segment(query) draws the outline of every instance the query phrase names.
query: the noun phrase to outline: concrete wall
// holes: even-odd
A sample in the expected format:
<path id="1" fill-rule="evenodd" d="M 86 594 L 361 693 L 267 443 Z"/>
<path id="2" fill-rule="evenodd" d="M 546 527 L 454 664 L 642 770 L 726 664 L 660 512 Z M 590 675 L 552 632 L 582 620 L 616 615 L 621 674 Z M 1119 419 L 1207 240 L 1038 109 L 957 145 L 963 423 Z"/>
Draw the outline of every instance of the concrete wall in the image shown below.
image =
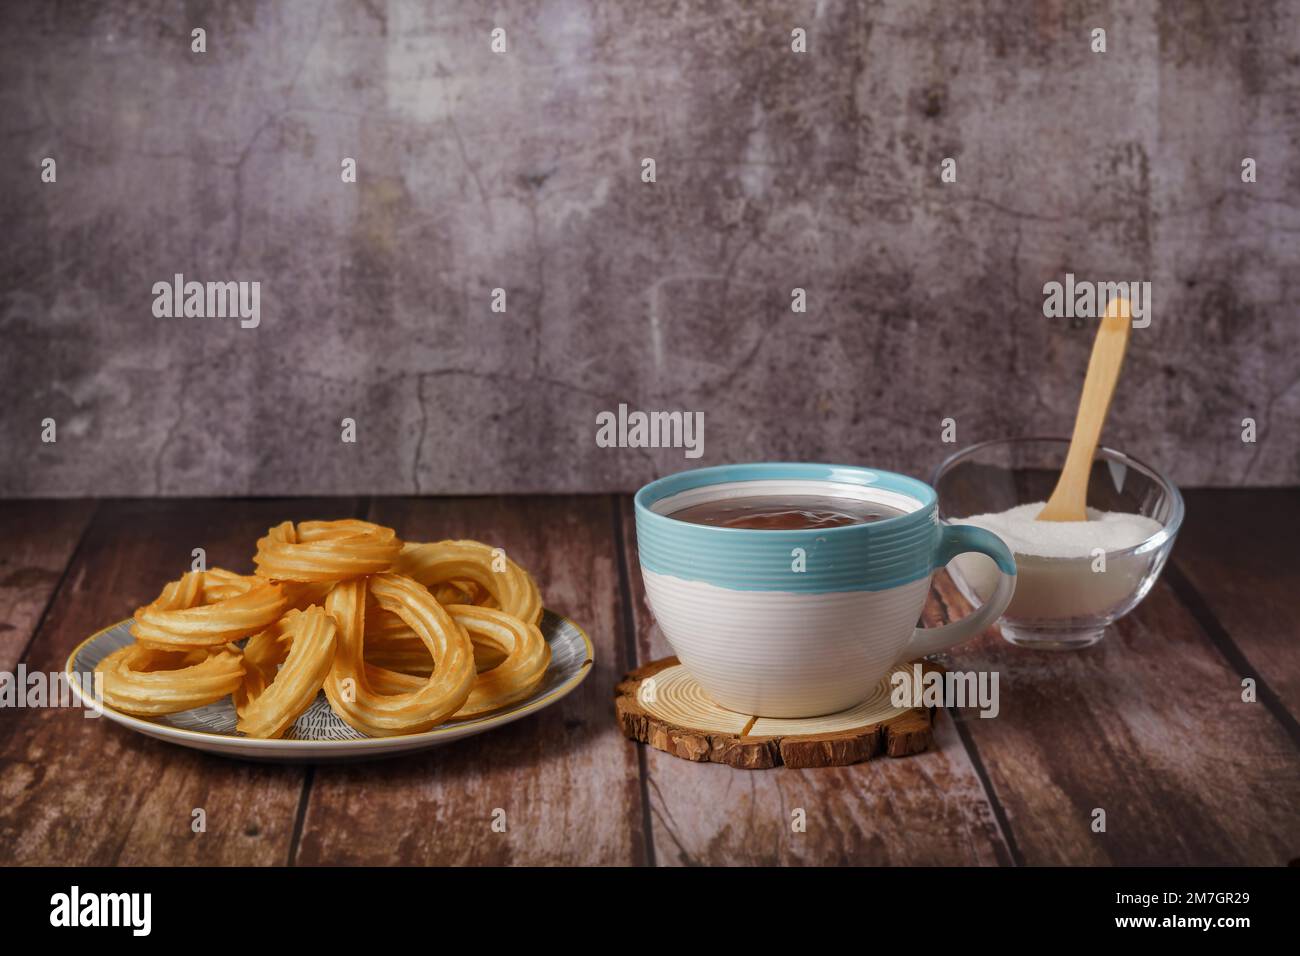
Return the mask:
<path id="1" fill-rule="evenodd" d="M 6 3 L 0 36 L 0 495 L 488 492 L 627 489 L 680 467 L 774 457 L 858 462 L 925 475 L 947 452 L 940 421 L 955 418 L 959 444 L 1011 434 L 1068 433 L 1096 323 L 1043 317 L 1043 284 L 1065 277 L 1153 282 L 1153 323 L 1135 333 L 1106 439 L 1195 484 L 1280 484 L 1300 481 L 1300 92 L 1300 9 L 1284 2 L 784 2 L 780 0 L 504 0 L 498 3 L 167 2 Z M 242 330 L 237 319 L 155 318 L 152 286 L 180 272 L 190 279 L 261 282 L 261 326 Z M 704 412 L 704 453 L 597 447 L 596 414 L 619 406 Z M 792 28 L 807 29 L 808 53 L 790 51 Z M 191 28 L 207 30 L 207 53 L 191 53 Z M 1092 28 L 1107 29 L 1107 53 L 1090 51 Z M 357 159 L 358 182 L 341 182 L 342 158 Z M 807 289 L 807 313 L 791 312 L 792 288 Z M 1258 182 L 1241 182 L 1242 158 L 1257 160 Z M 488 48 L 494 26 L 507 30 L 503 56 Z M 957 182 L 939 181 L 944 157 L 957 160 Z M 641 182 L 642 158 L 656 159 L 657 183 Z M 1258 420 L 1258 442 L 1241 441 L 1244 417 Z M 57 160 L 57 182 L 41 182 L 42 158 Z M 342 418 L 357 421 L 357 442 L 340 441 Z M 56 420 L 57 442 L 41 442 L 42 419 Z M 506 289 L 506 314 L 490 311 L 495 287 Z"/>

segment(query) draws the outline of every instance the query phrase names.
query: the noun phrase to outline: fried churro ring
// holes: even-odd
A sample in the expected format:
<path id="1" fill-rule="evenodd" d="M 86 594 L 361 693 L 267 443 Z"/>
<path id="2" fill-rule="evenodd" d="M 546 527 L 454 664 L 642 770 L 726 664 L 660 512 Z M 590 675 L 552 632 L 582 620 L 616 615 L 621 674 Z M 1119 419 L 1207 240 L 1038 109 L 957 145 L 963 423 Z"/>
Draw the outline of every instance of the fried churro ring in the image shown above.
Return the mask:
<path id="1" fill-rule="evenodd" d="M 477 648 L 480 644 L 505 651 L 506 657 L 500 664 L 478 675 L 466 703 L 454 716 L 459 719 L 474 716 L 498 709 L 529 695 L 542 680 L 550 663 L 551 650 L 537 626 L 500 610 L 468 605 L 458 605 L 447 608 L 454 620 L 464 628 Z"/>
<path id="2" fill-rule="evenodd" d="M 217 646 L 240 639 L 268 626 L 281 616 L 289 603 L 281 587 L 257 578 L 241 576 L 218 568 L 206 571 L 192 571 L 165 586 L 160 596 L 151 603 L 136 610 L 131 632 L 140 641 L 162 648 L 185 648 Z"/>
<path id="3" fill-rule="evenodd" d="M 242 575 L 220 568 L 211 568 L 204 571 L 203 588 L 205 597 L 214 601 L 229 599 L 245 593 L 257 586 L 266 585 L 265 581 L 252 575 Z"/>
<path id="4" fill-rule="evenodd" d="M 335 521 L 305 521 L 296 525 L 287 521 L 273 527 L 258 542 L 254 560 L 259 577 L 280 581 L 311 582 L 331 582 L 383 572 L 391 568 L 401 551 L 402 543 L 392 529 L 354 518 Z"/>
<path id="5" fill-rule="evenodd" d="M 320 582 L 287 582 L 280 582 L 281 587 L 285 594 L 287 603 L 287 609 L 304 611 L 313 605 L 318 605 L 323 608 L 327 595 L 334 585 L 334 581 Z"/>
<path id="6" fill-rule="evenodd" d="M 453 604 L 477 604 L 481 600 L 491 597 L 486 591 L 471 581 L 451 581 L 429 588 L 435 597 L 444 607 Z"/>
<path id="7" fill-rule="evenodd" d="M 540 592 L 529 574 L 500 550 L 473 540 L 404 545 L 392 529 L 361 520 L 278 523 L 257 541 L 255 575 L 241 575 L 219 568 L 190 572 L 168 584 L 154 601 L 137 610 L 131 628 L 137 642 L 104 658 L 96 669 L 103 677 L 105 704 L 125 713 L 159 717 L 233 697 L 240 733 L 261 738 L 282 737 L 323 688 L 335 715 L 362 733 L 378 737 L 423 732 L 452 717 L 472 717 L 510 705 L 536 691 L 550 663 L 550 649 L 537 628 L 543 613 Z"/>
<path id="8" fill-rule="evenodd" d="M 320 606 L 313 606 L 304 611 L 292 610 L 269 628 L 251 637 L 244 649 L 245 677 L 233 695 L 238 718 L 236 729 L 254 738 L 279 738 L 312 703 L 329 673 L 334 655 L 337 624 Z"/>
<path id="9" fill-rule="evenodd" d="M 363 665 L 367 682 L 372 692 L 379 694 L 391 696 L 415 692 L 424 684 L 425 678 L 392 670 L 375 665 L 368 661 Z"/>
<path id="10" fill-rule="evenodd" d="M 210 704 L 232 693 L 242 682 L 244 670 L 240 654 L 234 646 L 224 646 L 217 650 L 163 650 L 136 642 L 109 654 L 94 669 L 103 675 L 103 695 L 105 703 L 118 711 L 141 716 L 160 716 Z"/>
<path id="11" fill-rule="evenodd" d="M 399 615 L 381 606 L 376 602 L 368 601 L 365 619 L 365 635 L 368 643 L 388 639 L 407 638 L 418 641 L 413 631 Z"/>
<path id="12" fill-rule="evenodd" d="M 468 605 L 457 605 L 446 608 L 454 620 L 466 630 L 478 653 L 481 646 L 506 656 L 498 665 L 479 673 L 465 704 L 453 715 L 457 719 L 469 718 L 499 709 L 528 696 L 542 680 L 550 663 L 551 651 L 538 628 L 500 610 Z M 422 678 L 381 665 L 376 659 L 367 656 L 365 672 L 371 688 L 379 693 L 392 694 L 407 692 L 419 686 Z M 427 668 L 430 659 L 426 653 L 424 660 Z"/>
<path id="13" fill-rule="evenodd" d="M 367 661 L 376 658 L 375 662 L 405 673 L 427 677 L 433 670 L 433 660 L 428 649 L 401 617 L 381 606 L 371 598 L 367 603 L 365 614 L 364 656 Z"/>
<path id="14" fill-rule="evenodd" d="M 431 589 L 448 582 L 464 580 L 472 582 L 487 591 L 497 608 L 532 625 L 539 625 L 542 615 L 542 601 L 537 585 L 530 575 L 502 551 L 480 542 L 467 540 L 449 540 L 431 543 L 406 543 L 394 569 Z"/>
<path id="15" fill-rule="evenodd" d="M 365 663 L 404 674 L 427 678 L 435 666 L 428 650 L 416 635 L 402 623 L 399 633 L 373 633 L 370 626 L 372 608 L 367 608 L 364 656 Z M 486 641 L 476 640 L 471 636 L 475 661 L 475 670 L 479 674 L 498 666 L 505 660 L 508 651 Z"/>
<path id="16" fill-rule="evenodd" d="M 387 736 L 423 732 L 444 721 L 464 705 L 475 682 L 472 643 L 464 630 L 421 584 L 403 575 L 383 572 L 367 579 L 341 582 L 330 593 L 325 607 L 338 623 L 338 647 L 324 689 L 333 711 L 353 728 L 372 736 Z M 381 607 L 396 613 L 423 643 L 436 665 L 429 677 L 401 692 L 388 694 L 371 686 L 363 660 L 367 589 Z"/>
<path id="17" fill-rule="evenodd" d="M 433 669 L 433 660 L 423 643 L 398 615 L 369 600 L 366 607 L 364 657 L 366 663 L 412 676 L 427 677 Z M 458 581 L 434 586 L 430 591 L 444 608 L 455 604 L 472 605 L 492 597 L 486 590 L 471 581 Z M 485 639 L 473 639 L 476 672 L 481 673 L 502 664 L 507 655 L 507 650 L 494 645 Z"/>
<path id="18" fill-rule="evenodd" d="M 409 628 L 402 634 L 389 636 L 382 634 L 374 636 L 367 625 L 363 655 L 365 662 L 415 676 L 427 677 L 434 670 L 434 662 L 427 647 Z M 367 623 L 370 618 L 367 610 Z"/>

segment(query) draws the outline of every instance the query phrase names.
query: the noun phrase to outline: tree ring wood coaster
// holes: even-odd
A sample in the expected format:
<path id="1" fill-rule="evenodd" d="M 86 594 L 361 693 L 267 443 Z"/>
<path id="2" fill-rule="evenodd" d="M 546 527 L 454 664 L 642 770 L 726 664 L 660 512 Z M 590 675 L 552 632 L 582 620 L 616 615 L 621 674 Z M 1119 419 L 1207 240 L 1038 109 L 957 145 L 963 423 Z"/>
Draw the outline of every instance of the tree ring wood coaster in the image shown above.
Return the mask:
<path id="1" fill-rule="evenodd" d="M 765 769 L 781 765 L 793 768 L 844 766 L 868 760 L 882 753 L 896 758 L 928 750 L 933 738 L 933 715 L 931 707 L 896 707 L 891 701 L 890 677 L 883 678 L 872 697 L 848 711 L 822 717 L 795 719 L 759 718 L 728 711 L 713 703 L 674 656 L 649 663 L 628 673 L 616 689 L 616 712 L 624 736 L 690 761 L 720 763 L 742 769 Z M 943 669 L 928 662 L 920 662 L 924 673 Z M 913 663 L 894 668 L 911 672 Z"/>

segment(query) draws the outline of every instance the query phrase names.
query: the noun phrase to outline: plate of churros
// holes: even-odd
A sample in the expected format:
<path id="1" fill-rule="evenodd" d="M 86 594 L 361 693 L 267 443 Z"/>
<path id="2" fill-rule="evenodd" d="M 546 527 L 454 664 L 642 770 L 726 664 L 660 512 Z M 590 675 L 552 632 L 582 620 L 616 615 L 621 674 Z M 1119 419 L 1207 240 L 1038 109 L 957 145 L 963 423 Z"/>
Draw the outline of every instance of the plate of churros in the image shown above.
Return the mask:
<path id="1" fill-rule="evenodd" d="M 501 549 L 476 541 L 404 542 L 393 529 L 360 520 L 282 522 L 257 541 L 253 575 L 216 568 L 190 571 L 165 586 L 157 598 L 134 615 L 91 636 L 73 651 L 65 665 L 75 692 L 111 720 L 142 733 L 188 747 L 247 759 L 305 761 L 374 757 L 424 749 L 485 732 L 536 712 L 572 692 L 591 671 L 594 647 L 575 623 L 544 608 L 537 582 Z"/>

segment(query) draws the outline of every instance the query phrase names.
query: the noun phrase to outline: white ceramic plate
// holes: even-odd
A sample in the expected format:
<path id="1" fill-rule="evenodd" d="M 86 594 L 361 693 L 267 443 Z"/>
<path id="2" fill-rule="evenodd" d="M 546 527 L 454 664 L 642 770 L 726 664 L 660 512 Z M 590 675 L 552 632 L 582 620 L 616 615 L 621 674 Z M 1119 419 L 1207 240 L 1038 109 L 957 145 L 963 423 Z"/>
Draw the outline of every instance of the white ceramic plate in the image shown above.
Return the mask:
<path id="1" fill-rule="evenodd" d="M 573 621 L 547 610 L 539 626 L 552 650 L 551 664 L 540 686 L 531 696 L 499 712 L 469 720 L 448 722 L 422 734 L 370 739 L 344 723 L 332 711 L 322 693 L 281 739 L 258 739 L 238 735 L 235 730 L 236 717 L 231 699 L 154 719 L 138 718 L 103 706 L 103 717 L 140 733 L 191 748 L 244 759 L 292 762 L 371 758 L 426 749 L 488 731 L 532 714 L 564 697 L 579 686 L 591 671 L 594 655 L 592 642 Z M 72 651 L 64 667 L 69 674 L 89 674 L 106 655 L 134 641 L 129 618 L 93 635 Z M 75 693 L 84 700 L 80 680 L 70 682 Z"/>

